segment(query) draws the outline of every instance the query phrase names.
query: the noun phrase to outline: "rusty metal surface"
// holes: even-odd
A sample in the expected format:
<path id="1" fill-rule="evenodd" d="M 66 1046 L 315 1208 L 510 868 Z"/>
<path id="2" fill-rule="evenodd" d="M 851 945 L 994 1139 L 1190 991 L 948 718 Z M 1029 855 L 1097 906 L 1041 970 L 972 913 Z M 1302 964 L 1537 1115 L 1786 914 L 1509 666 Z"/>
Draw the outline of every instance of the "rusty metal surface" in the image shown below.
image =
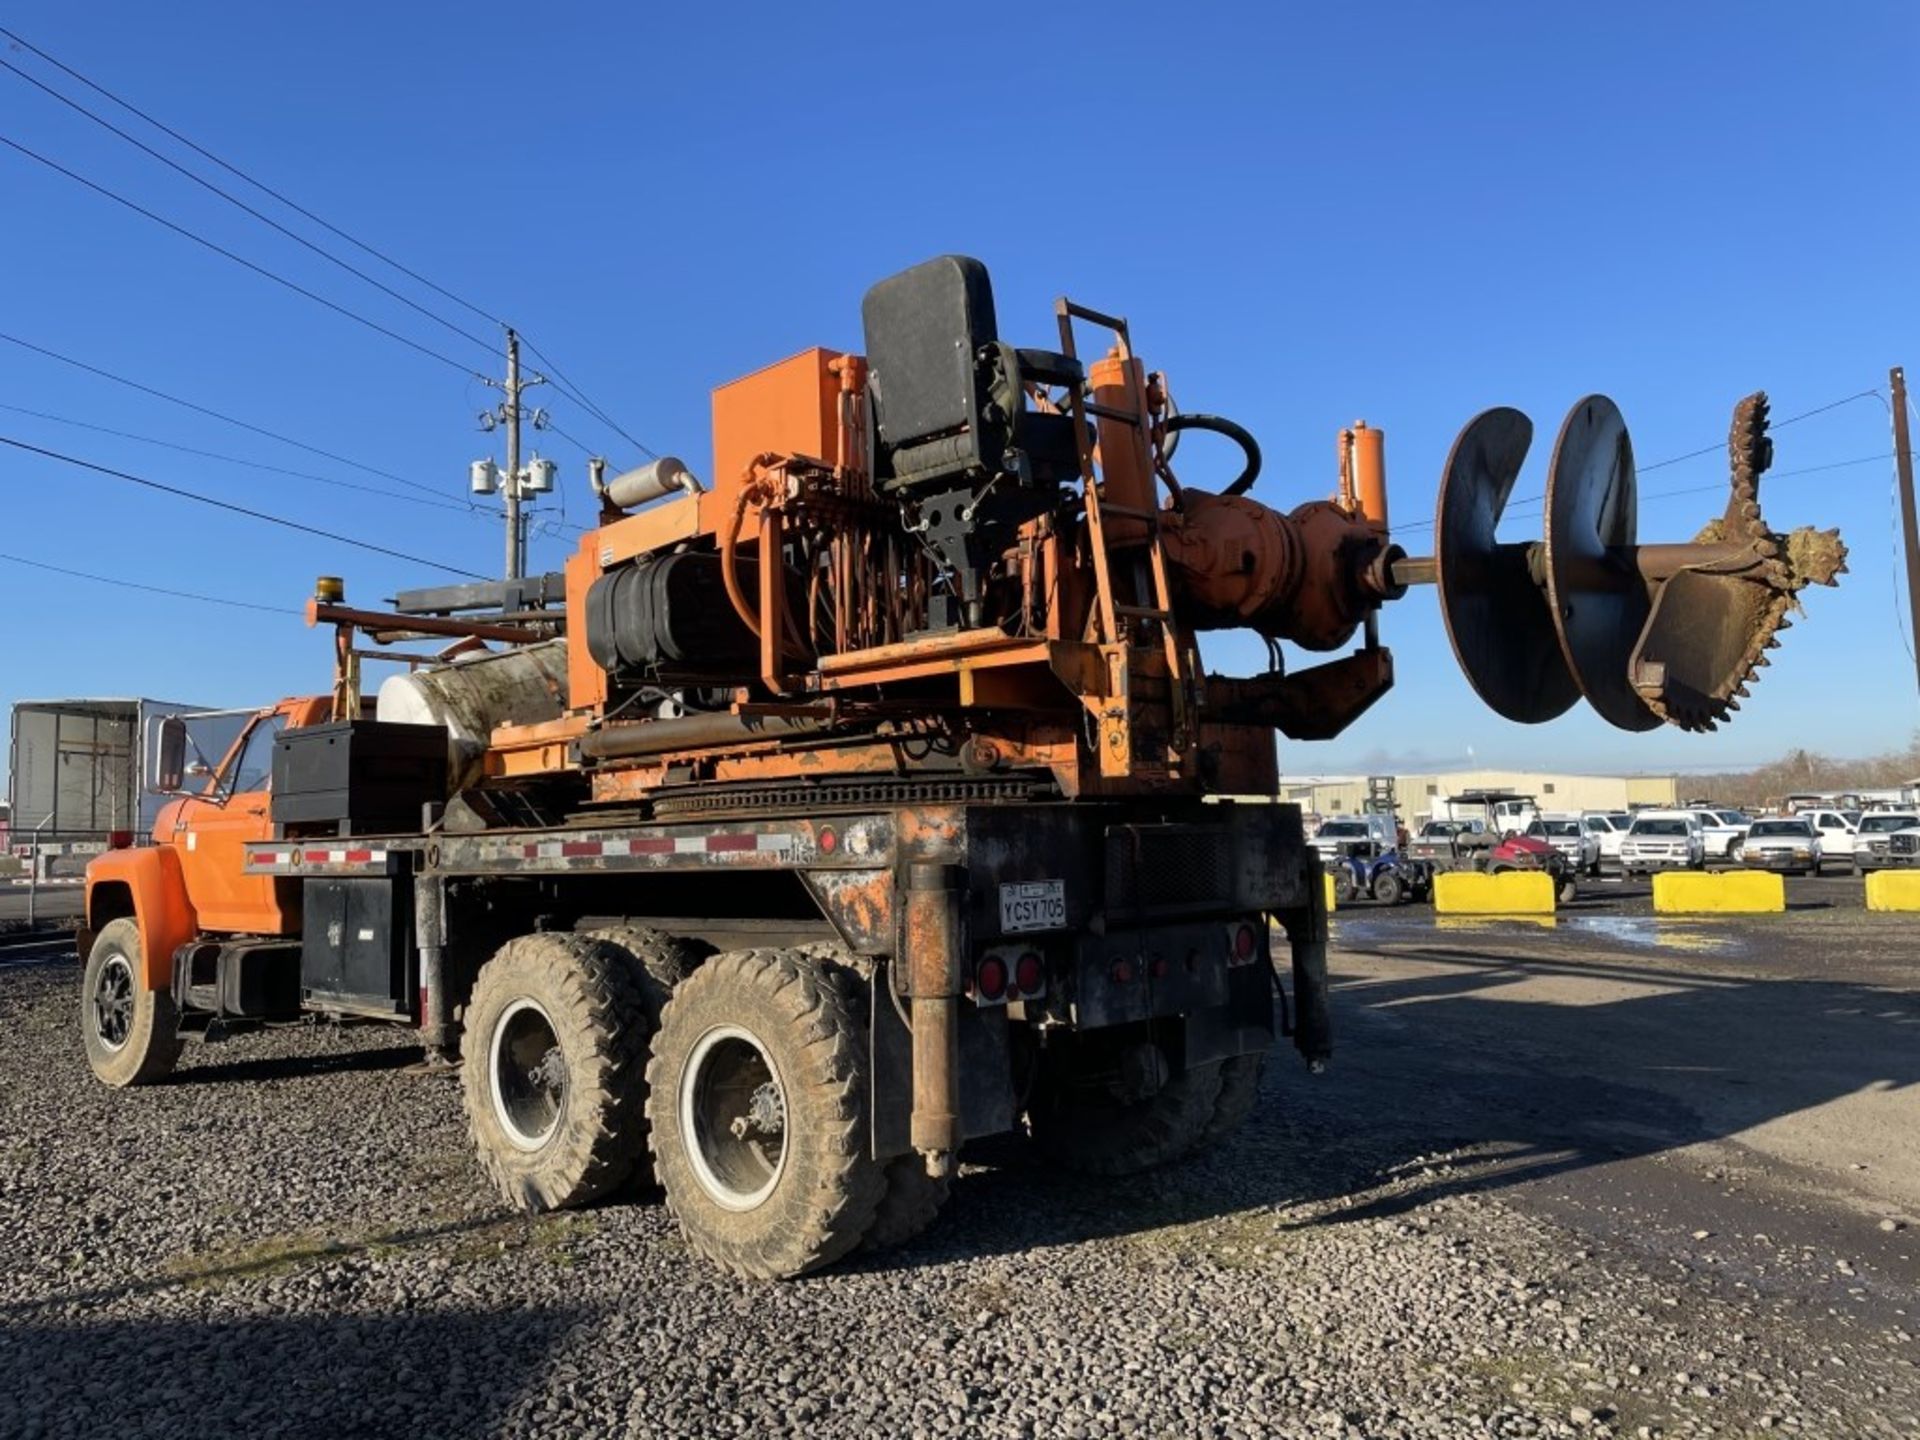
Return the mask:
<path id="1" fill-rule="evenodd" d="M 1284 674 L 1274 673 L 1243 679 L 1210 676 L 1207 689 L 1210 713 L 1225 721 L 1274 727 L 1293 740 L 1315 740 L 1335 737 L 1390 689 L 1394 679 L 1391 653 L 1384 648 L 1357 651 L 1348 656 Z"/>
<path id="2" fill-rule="evenodd" d="M 961 913 L 966 877 L 962 868 L 937 862 L 914 862 L 907 867 L 900 949 L 908 980 L 912 1050 L 912 1104 L 910 1135 L 913 1148 L 927 1158 L 930 1175 L 950 1172 L 962 1138 L 961 1119 L 960 1009 L 965 965 L 965 931 Z"/>
<path id="3" fill-rule="evenodd" d="M 1658 588 L 1648 621 L 1628 660 L 1638 694 L 1652 712 L 1668 722 L 1692 730 L 1713 729 L 1738 707 L 1798 606 L 1798 593 L 1809 584 L 1835 585 L 1846 568 L 1846 550 L 1836 531 L 1802 527 L 1783 537 L 1767 528 L 1759 506 L 1758 481 L 1771 462 L 1767 396 L 1756 392 L 1736 406 L 1729 437 L 1731 492 L 1725 513 L 1696 536 L 1693 561 Z"/>
<path id="4" fill-rule="evenodd" d="M 1498 714 L 1520 723 L 1540 723 L 1566 712 L 1580 694 L 1561 654 L 1550 612 L 1528 570 L 1526 545 L 1499 542 L 1496 532 L 1531 443 L 1533 424 L 1520 410 L 1498 406 L 1481 413 L 1462 429 L 1448 456 L 1436 507 L 1433 567 L 1444 623 L 1458 663 L 1476 692 Z"/>

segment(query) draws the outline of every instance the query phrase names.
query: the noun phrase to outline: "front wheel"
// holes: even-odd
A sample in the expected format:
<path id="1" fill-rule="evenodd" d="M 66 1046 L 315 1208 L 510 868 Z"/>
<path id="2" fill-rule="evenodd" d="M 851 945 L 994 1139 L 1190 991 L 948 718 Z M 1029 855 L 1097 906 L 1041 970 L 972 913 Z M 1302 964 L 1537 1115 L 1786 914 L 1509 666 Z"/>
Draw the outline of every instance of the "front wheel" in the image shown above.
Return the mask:
<path id="1" fill-rule="evenodd" d="M 845 1257 L 872 1229 L 888 1182 L 869 1152 L 867 1040 L 858 983 L 842 965 L 796 950 L 752 949 L 715 955 L 679 985 L 665 1008 L 648 1067 L 649 1143 L 656 1175 L 690 1245 L 722 1268 L 745 1278 L 791 1279 Z M 931 1197 L 918 1193 L 901 1203 L 913 1216 L 891 1215 L 878 1244 L 910 1230 Z"/>
<path id="2" fill-rule="evenodd" d="M 1391 906 L 1399 904 L 1404 897 L 1404 886 L 1400 877 L 1393 872 L 1387 871 L 1376 876 L 1373 885 L 1373 898 L 1383 904 Z"/>
<path id="3" fill-rule="evenodd" d="M 82 984 L 81 1028 L 89 1065 L 101 1082 L 116 1088 L 154 1083 L 172 1072 L 181 1050 L 178 1010 L 170 992 L 142 988 L 143 952 L 135 920 L 121 917 L 103 927 L 89 953 Z"/>

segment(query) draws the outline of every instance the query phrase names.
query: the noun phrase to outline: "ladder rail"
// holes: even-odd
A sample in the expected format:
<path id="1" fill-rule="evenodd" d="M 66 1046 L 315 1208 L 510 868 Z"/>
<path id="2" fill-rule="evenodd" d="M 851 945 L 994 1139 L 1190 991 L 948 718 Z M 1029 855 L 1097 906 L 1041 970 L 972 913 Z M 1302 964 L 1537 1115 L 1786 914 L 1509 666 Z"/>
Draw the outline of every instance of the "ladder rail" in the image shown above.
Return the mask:
<path id="1" fill-rule="evenodd" d="M 1161 538 L 1158 509 L 1114 505 L 1110 507 L 1101 499 L 1087 427 L 1088 414 L 1145 428 L 1147 417 L 1087 401 L 1085 381 L 1068 389 L 1096 580 L 1096 606 L 1102 635 L 1109 644 L 1121 639 L 1120 619 L 1149 619 L 1159 631 L 1168 674 L 1173 723 L 1168 754 L 1178 768 L 1193 747 L 1189 686 L 1182 635 L 1175 617 L 1169 568 Z M 1114 515 L 1144 523 L 1149 585 L 1151 604 L 1128 604 L 1115 601 L 1104 517 L 1109 509 Z M 1133 352 L 1126 321 L 1076 304 L 1063 296 L 1055 303 L 1062 354 L 1078 360 L 1073 323 L 1077 318 L 1105 328 L 1117 336 L 1121 359 L 1132 359 Z"/>

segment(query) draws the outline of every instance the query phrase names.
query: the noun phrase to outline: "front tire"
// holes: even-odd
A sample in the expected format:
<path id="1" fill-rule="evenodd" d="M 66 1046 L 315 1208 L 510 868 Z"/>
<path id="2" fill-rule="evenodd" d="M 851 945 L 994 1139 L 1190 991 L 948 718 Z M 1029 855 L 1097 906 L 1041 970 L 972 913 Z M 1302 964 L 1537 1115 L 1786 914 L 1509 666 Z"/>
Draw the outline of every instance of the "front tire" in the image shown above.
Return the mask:
<path id="1" fill-rule="evenodd" d="M 843 966 L 795 950 L 753 949 L 716 955 L 679 986 L 665 1010 L 648 1069 L 650 1145 L 656 1175 L 690 1245 L 720 1267 L 743 1278 L 790 1278 L 824 1267 L 848 1254 L 872 1228 L 887 1183 L 869 1153 L 867 1045 L 857 987 Z"/>
<path id="2" fill-rule="evenodd" d="M 1399 876 L 1389 871 L 1378 874 L 1373 883 L 1373 898 L 1383 904 L 1393 906 L 1398 905 L 1404 897 L 1405 886 Z"/>
<path id="3" fill-rule="evenodd" d="M 469 1005 L 463 1039 L 463 1094 L 473 1143 L 481 1165 L 508 1203 L 523 1211 L 535 1212 L 582 1206 L 613 1190 L 630 1176 L 645 1149 L 643 1074 L 649 1030 L 644 999 L 625 952 L 608 942 L 583 935 L 540 933 L 509 941 L 482 967 Z"/>
<path id="4" fill-rule="evenodd" d="M 81 1029 L 89 1064 L 97 1078 L 113 1088 L 152 1084 L 172 1072 L 181 1050 L 178 1009 L 170 992 L 142 988 L 143 952 L 136 922 L 131 918 L 119 918 L 102 928 L 89 953 L 82 981 Z"/>

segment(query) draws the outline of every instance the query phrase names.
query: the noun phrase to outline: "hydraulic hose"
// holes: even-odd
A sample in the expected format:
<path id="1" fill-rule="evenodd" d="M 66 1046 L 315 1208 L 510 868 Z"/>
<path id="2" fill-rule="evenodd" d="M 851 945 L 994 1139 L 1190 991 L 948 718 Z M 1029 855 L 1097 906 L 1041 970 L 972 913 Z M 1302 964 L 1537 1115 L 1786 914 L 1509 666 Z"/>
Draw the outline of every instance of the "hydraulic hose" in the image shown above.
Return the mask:
<path id="1" fill-rule="evenodd" d="M 1220 416 L 1195 412 L 1169 415 L 1164 422 L 1164 428 L 1170 437 L 1179 431 L 1188 429 L 1205 430 L 1223 435 L 1232 440 L 1241 448 L 1246 458 L 1245 466 L 1241 474 L 1219 493 L 1231 496 L 1244 495 L 1258 477 L 1262 463 L 1262 456 L 1258 445 L 1251 433 L 1237 423 Z"/>

